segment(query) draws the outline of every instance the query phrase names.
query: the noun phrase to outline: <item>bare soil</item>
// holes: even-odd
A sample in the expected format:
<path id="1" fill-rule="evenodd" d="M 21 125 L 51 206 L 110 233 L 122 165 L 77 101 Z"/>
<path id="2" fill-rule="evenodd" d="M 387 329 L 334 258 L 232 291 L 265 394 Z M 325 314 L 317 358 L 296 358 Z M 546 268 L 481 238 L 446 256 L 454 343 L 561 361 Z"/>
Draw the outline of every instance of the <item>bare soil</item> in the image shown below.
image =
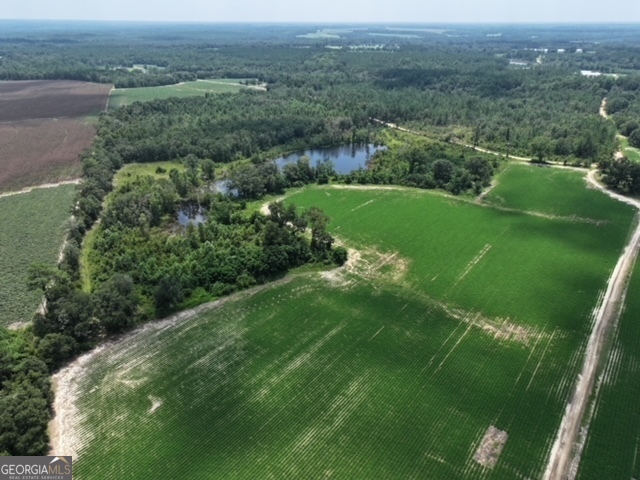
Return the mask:
<path id="1" fill-rule="evenodd" d="M 500 430 L 493 426 L 490 426 L 487 430 L 474 456 L 474 460 L 486 468 L 494 468 L 508 438 L 507 432 Z"/>
<path id="2" fill-rule="evenodd" d="M 73 179 L 80 175 L 79 153 L 90 146 L 96 132 L 95 127 L 86 122 L 86 117 L 97 114 L 104 110 L 111 86 L 107 85 L 69 81 L 23 81 L 19 82 L 0 82 L 0 191 L 16 190 L 28 186 Z"/>
<path id="3" fill-rule="evenodd" d="M 80 153 L 91 145 L 95 132 L 95 127 L 73 119 L 37 119 L 21 122 L 0 124 L 0 191 L 40 184 L 44 182 L 55 182 L 72 179 L 80 174 Z"/>
<path id="4" fill-rule="evenodd" d="M 13 122 L 27 120 L 51 118 L 79 117 L 97 114 L 103 111 L 112 85 L 72 81 L 11 81 L 9 82 L 0 82 L 0 122 Z"/>

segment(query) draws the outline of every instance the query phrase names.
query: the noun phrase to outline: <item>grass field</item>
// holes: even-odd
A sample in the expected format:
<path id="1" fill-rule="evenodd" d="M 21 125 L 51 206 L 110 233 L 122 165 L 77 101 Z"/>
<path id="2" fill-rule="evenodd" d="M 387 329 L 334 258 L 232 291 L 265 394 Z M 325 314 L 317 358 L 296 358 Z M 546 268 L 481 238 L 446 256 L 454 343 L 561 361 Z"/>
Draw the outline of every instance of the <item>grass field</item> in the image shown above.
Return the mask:
<path id="1" fill-rule="evenodd" d="M 577 219 L 544 217 L 530 212 L 549 207 L 533 186 L 519 192 L 529 200 L 502 194 L 502 210 L 433 192 L 406 189 L 388 190 L 311 187 L 294 193 L 290 200 L 303 208 L 317 204 L 332 217 L 331 231 L 353 250 L 348 268 L 328 273 L 302 275 L 234 297 L 191 317 L 149 325 L 128 339 L 98 353 L 70 378 L 77 385 L 75 426 L 67 439 L 80 452 L 75 471 L 77 477 L 198 478 L 540 478 L 581 361 L 595 306 L 626 239 L 634 210 L 578 185 L 579 174 L 572 173 L 553 180 L 564 186 L 557 200 L 583 197 Z M 509 435 L 495 468 L 483 467 L 473 459 L 477 448 L 490 425 Z M 593 222 L 608 202 L 608 222 Z M 524 202 L 527 212 L 508 211 Z M 498 180 L 508 188 L 509 171 Z M 531 169 L 543 182 L 545 170 Z"/>
<path id="2" fill-rule="evenodd" d="M 618 137 L 620 143 L 620 147 L 625 157 L 632 161 L 636 161 L 636 162 L 640 161 L 640 149 L 634 148 L 629 145 L 628 138 L 620 135 Z"/>
<path id="3" fill-rule="evenodd" d="M 184 165 L 176 162 L 151 162 L 149 163 L 137 163 L 127 164 L 116 173 L 114 180 L 114 185 L 117 186 L 125 185 L 136 180 L 138 177 L 151 176 L 157 179 L 163 178 L 168 179 L 169 177 L 169 173 L 173 168 L 181 172 L 185 170 Z M 159 168 L 165 171 L 163 172 L 157 172 Z"/>
<path id="4" fill-rule="evenodd" d="M 0 325 L 6 326 L 18 322 L 29 321 L 35 312 L 41 299 L 41 293 L 28 291 L 26 286 L 27 270 L 31 263 L 38 262 L 55 263 L 63 238 L 64 226 L 69 218 L 75 192 L 75 186 L 67 185 L 62 187 L 35 190 L 29 193 L 0 198 L 0 270 L 3 274 L 0 286 Z"/>
<path id="5" fill-rule="evenodd" d="M 640 263 L 637 263 L 629 285 L 624 312 L 617 325 L 610 354 L 601 378 L 597 397 L 595 415 L 591 423 L 577 478 L 598 480 L 603 479 L 640 478 L 640 461 L 638 457 L 640 446 L 640 408 L 638 402 L 640 395 L 640 351 L 638 347 L 640 332 Z"/>
<path id="6" fill-rule="evenodd" d="M 247 87 L 239 83 L 240 79 L 214 79 L 210 80 L 200 80 L 173 85 L 122 89 L 114 89 L 109 98 L 109 108 L 116 108 L 123 105 L 128 105 L 137 101 L 141 102 L 174 97 L 185 98 L 183 97 L 202 96 L 208 93 L 210 94 L 219 93 L 237 93 L 242 89 Z"/>

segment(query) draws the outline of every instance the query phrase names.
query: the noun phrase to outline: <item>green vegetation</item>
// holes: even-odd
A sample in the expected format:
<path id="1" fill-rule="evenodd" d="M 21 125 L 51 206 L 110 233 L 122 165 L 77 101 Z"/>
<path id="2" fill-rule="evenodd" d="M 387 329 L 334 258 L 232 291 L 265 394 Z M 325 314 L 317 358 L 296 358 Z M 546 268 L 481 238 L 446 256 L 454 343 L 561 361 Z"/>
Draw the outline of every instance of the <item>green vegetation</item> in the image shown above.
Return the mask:
<path id="1" fill-rule="evenodd" d="M 0 455 L 35 455 L 44 455 L 49 451 L 48 438 L 48 424 L 50 420 L 50 406 L 53 396 L 48 367 L 39 357 L 40 346 L 30 333 L 24 331 L 10 332 L 0 325 Z"/>
<path id="2" fill-rule="evenodd" d="M 509 318 L 521 325 L 552 330 L 557 327 L 581 334 L 589 331 L 589 317 L 599 290 L 603 287 L 626 239 L 634 213 L 631 207 L 614 201 L 602 194 L 577 185 L 585 200 L 580 218 L 563 217 L 552 219 L 524 213 L 479 206 L 474 203 L 428 192 L 406 189 L 399 191 L 345 189 L 337 188 L 314 188 L 295 195 L 293 199 L 299 207 L 320 205 L 332 219 L 330 231 L 348 245 L 371 246 L 382 252 L 394 252 L 409 262 L 407 279 L 417 293 L 445 301 L 454 308 L 477 312 L 489 318 Z M 609 203 L 608 222 L 598 222 L 601 205 Z M 592 210 L 588 201 L 594 194 L 601 197 Z M 566 199 L 579 195 L 567 187 Z M 531 280 L 544 277 L 544 282 Z M 574 272 L 569 278 L 567 272 Z"/>
<path id="3" fill-rule="evenodd" d="M 640 275 L 640 264 L 637 263 L 628 288 L 624 312 L 617 325 L 608 360 L 602 374 L 595 407 L 595 414 L 591 422 L 577 478 L 581 480 L 611 478 L 637 478 L 640 474 L 640 465 L 638 461 L 638 446 L 640 442 L 640 413 L 637 408 L 640 395 L 640 379 L 638 375 L 638 340 L 640 336 Z"/>
<path id="4" fill-rule="evenodd" d="M 1 383 L 0 412 L 0 453 L 44 452 L 49 402 L 44 382 L 32 393 L 22 393 L 74 356 L 143 321 L 282 276 L 294 267 L 346 262 L 349 273 L 310 274 L 221 307 L 215 320 L 203 315 L 198 337 L 182 329 L 160 348 L 123 353 L 132 363 L 153 368 L 152 391 L 103 388 L 79 399 L 88 407 L 105 399 L 85 420 L 97 437 L 86 446 L 101 466 L 127 448 L 139 476 L 181 471 L 208 478 L 210 465 L 224 476 L 374 477 L 538 477 L 578 368 L 593 309 L 628 232 L 632 210 L 584 188 L 579 175 L 509 166 L 486 199 L 469 197 L 484 190 L 504 163 L 458 145 L 459 141 L 511 154 L 584 166 L 597 161 L 607 184 L 626 193 L 640 192 L 640 163 L 613 160 L 616 130 L 640 146 L 640 81 L 637 73 L 638 30 L 633 26 L 500 27 L 500 37 L 486 26 L 451 26 L 445 36 L 373 26 L 327 30 L 320 25 L 248 26 L 65 24 L 0 21 L 0 79 L 74 79 L 115 85 L 111 112 L 100 116 L 94 148 L 84 153 L 76 219 L 60 268 L 41 262 L 27 269 L 29 285 L 48 300 L 30 331 L 8 334 L 7 346 L 22 342 L 1 365 L 11 378 Z M 268 160 L 280 154 L 314 147 L 382 142 L 390 148 L 370 160 L 367 168 L 338 177 L 328 163 L 316 169 L 302 161 L 279 172 Z M 473 462 L 473 451 L 489 424 L 507 431 L 510 437 L 494 471 Z M 244 202 L 312 183 L 332 185 L 293 192 L 305 212 L 275 204 L 268 219 Z M 210 185 L 223 170 L 240 198 L 211 195 Z M 433 138 L 413 138 L 385 131 L 380 120 L 422 132 Z M 206 226 L 178 226 L 183 210 L 206 217 Z M 579 76 L 580 69 L 630 73 L 620 78 Z M 151 421 L 122 425 L 130 411 L 149 412 Z M 388 186 L 397 190 L 340 190 L 338 184 Z M 189 369 L 197 352 L 219 369 Z M 332 234 L 359 251 L 347 260 L 343 247 L 334 248 Z M 597 110 L 606 96 L 612 120 L 600 118 Z M 14 421 L 21 404 L 28 404 L 27 421 Z M 79 468 L 94 474 L 83 450 Z M 168 387 L 185 380 L 182 397 Z M 106 372 L 107 383 L 130 372 Z M 315 30 L 335 38 L 303 38 Z M 510 60 L 526 61 L 529 68 L 514 68 Z M 159 351 L 172 355 L 144 363 Z M 330 219 L 311 205 L 326 207 Z M 187 454 L 198 451 L 201 465 Z"/>
<path id="5" fill-rule="evenodd" d="M 182 164 L 177 162 L 149 162 L 151 163 L 137 164 L 135 163 L 126 165 L 117 172 L 113 181 L 116 187 L 122 186 L 139 180 L 143 177 L 150 176 L 156 179 L 169 179 L 169 172 L 174 169 L 180 172 L 184 172 L 186 167 Z"/>
<path id="6" fill-rule="evenodd" d="M 42 297 L 40 293 L 27 291 L 27 267 L 33 262 L 40 262 L 54 265 L 58 256 L 73 202 L 75 186 L 66 185 L 55 188 L 36 189 L 29 193 L 0 198 L 0 244 L 2 251 L 0 258 L 0 270 L 3 274 L 0 292 L 0 325 L 6 326 L 12 323 L 30 321 Z"/>
<path id="7" fill-rule="evenodd" d="M 513 164 L 508 165 L 500 175 L 495 178 L 496 185 L 483 200 L 493 205 L 542 213 L 550 215 L 588 219 L 607 223 L 611 217 L 615 217 L 610 199 L 597 190 L 589 188 L 585 177 L 587 170 L 582 174 L 572 171 L 544 166 Z"/>
<path id="8" fill-rule="evenodd" d="M 632 209 L 567 180 L 564 198 L 601 196 L 611 209 L 610 223 L 598 225 L 578 220 L 544 218 L 521 212 L 506 211 L 438 193 L 399 187 L 388 189 L 309 187 L 294 193 L 292 200 L 302 207 L 321 206 L 332 219 L 328 230 L 353 249 L 346 270 L 298 276 L 236 296 L 218 305 L 206 307 L 191 318 L 150 325 L 114 347 L 95 356 L 78 382 L 78 408 L 84 413 L 73 433 L 83 445 L 76 471 L 79 478 L 93 478 L 98 473 L 114 476 L 123 467 L 140 479 L 168 475 L 179 478 L 243 478 L 261 476 L 314 478 L 330 473 L 340 478 L 489 478 L 539 477 L 578 369 L 589 329 L 592 310 L 624 243 L 633 214 Z M 510 435 L 496 467 L 488 471 L 472 460 L 476 448 L 490 424 Z M 598 203 L 591 211 L 588 200 L 580 213 L 586 217 L 599 214 Z M 167 464 L 156 460 L 171 453 L 177 459 Z M 515 210 L 521 198 L 503 204 Z M 532 175 L 546 175 L 546 170 L 531 168 Z M 117 466 L 110 460 L 116 456 L 124 460 Z M 124 443 L 117 432 L 128 432 Z"/>
<path id="9" fill-rule="evenodd" d="M 633 147 L 629 146 L 629 142 L 628 138 L 622 136 L 618 136 L 619 141 L 621 150 L 626 158 L 632 161 L 636 162 L 640 162 L 640 149 Z"/>
<path id="10" fill-rule="evenodd" d="M 120 88 L 112 90 L 109 100 L 109 108 L 116 108 L 123 105 L 129 105 L 136 101 L 140 101 L 144 102 L 154 100 L 165 99 L 174 97 L 181 98 L 197 96 L 203 96 L 206 94 L 229 93 L 236 93 L 245 88 L 238 79 L 207 79 L 171 85 L 134 88 Z"/>

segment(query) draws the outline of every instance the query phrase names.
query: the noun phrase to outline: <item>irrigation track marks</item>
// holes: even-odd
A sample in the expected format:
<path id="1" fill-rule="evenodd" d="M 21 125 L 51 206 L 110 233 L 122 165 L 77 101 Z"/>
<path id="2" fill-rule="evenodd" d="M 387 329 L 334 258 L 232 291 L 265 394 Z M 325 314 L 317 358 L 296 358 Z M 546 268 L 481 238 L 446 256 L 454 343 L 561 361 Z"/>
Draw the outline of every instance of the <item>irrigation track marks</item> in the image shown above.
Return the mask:
<path id="1" fill-rule="evenodd" d="M 550 453 L 543 480 L 556 480 L 575 479 L 582 449 L 574 448 L 593 389 L 599 365 L 608 352 L 604 348 L 608 335 L 620 316 L 627 292 L 628 279 L 633 270 L 640 246 L 640 213 L 636 217 L 636 226 L 615 267 L 607 283 L 606 291 L 596 311 L 594 326 L 589 338 L 582 368 L 575 385 L 571 399 L 567 405 L 555 440 Z M 640 201 L 610 191 L 596 179 L 596 170 L 592 169 L 587 172 L 586 179 L 588 183 L 614 199 L 628 204 L 640 211 Z M 425 134 L 413 131 L 373 118 L 374 122 L 409 133 L 425 136 Z M 460 141 L 454 142 L 488 154 L 504 157 L 501 153 L 468 145 Z M 549 164 L 553 168 L 576 170 L 584 172 L 584 169 L 555 164 Z M 601 104 L 600 114 L 606 119 L 606 97 Z M 522 163 L 526 162 L 530 165 L 530 158 L 520 157 L 509 157 Z"/>

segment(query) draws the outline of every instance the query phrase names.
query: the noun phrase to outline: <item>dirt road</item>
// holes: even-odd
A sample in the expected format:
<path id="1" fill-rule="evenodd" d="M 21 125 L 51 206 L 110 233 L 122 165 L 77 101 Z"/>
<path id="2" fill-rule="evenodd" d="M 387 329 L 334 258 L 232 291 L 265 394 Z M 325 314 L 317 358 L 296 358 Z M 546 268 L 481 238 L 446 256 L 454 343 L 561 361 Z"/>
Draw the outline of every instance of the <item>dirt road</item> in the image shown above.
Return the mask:
<path id="1" fill-rule="evenodd" d="M 630 240 L 619 259 L 608 282 L 606 292 L 597 311 L 594 326 L 588 342 L 582 369 L 578 377 L 573 395 L 567 406 L 543 476 L 544 480 L 562 480 L 574 477 L 576 472 L 570 470 L 571 463 L 578 464 L 579 458 L 573 460 L 572 452 L 595 382 L 598 366 L 606 352 L 603 347 L 611 326 L 615 323 L 621 312 L 626 295 L 627 281 L 632 271 L 640 246 L 640 224 L 637 225 Z M 640 202 L 609 191 L 595 178 L 596 170 L 590 170 L 587 176 L 588 182 L 611 197 L 640 209 Z"/>
<path id="2" fill-rule="evenodd" d="M 607 100 L 606 96 L 602 101 L 601 104 L 599 111 L 599 115 L 605 119 L 608 119 L 609 117 L 606 110 Z"/>
<path id="3" fill-rule="evenodd" d="M 23 188 L 22 190 L 10 192 L 0 193 L 0 198 L 8 197 L 23 194 L 29 193 L 36 189 L 53 188 L 58 187 L 64 185 L 76 185 L 80 183 L 82 179 L 74 179 L 53 183 L 49 183 L 27 187 Z"/>

